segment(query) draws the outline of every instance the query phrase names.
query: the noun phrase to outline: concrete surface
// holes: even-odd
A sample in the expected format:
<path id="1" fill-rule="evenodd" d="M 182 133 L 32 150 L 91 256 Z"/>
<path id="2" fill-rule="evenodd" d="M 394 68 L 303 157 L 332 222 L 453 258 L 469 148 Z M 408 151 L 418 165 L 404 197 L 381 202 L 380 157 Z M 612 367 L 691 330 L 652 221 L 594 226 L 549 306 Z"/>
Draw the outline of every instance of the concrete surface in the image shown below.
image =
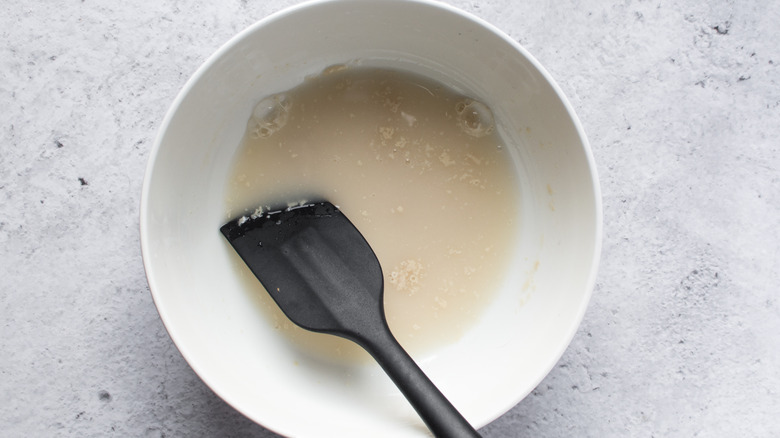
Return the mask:
<path id="1" fill-rule="evenodd" d="M 555 77 L 577 110 L 591 141 L 603 188 L 605 229 L 603 259 L 593 298 L 578 334 L 558 365 L 530 396 L 482 431 L 486 437 L 715 437 L 780 435 L 780 110 L 780 3 L 770 0 L 664 0 L 458 1 L 451 3 L 496 24 L 535 55 Z M 5 1 L 0 16 L 0 346 L 0 434 L 5 436 L 275 437 L 226 405 L 196 377 L 167 336 L 149 294 L 139 253 L 138 210 L 143 175 L 155 132 L 178 90 L 204 59 L 239 30 L 295 1 L 201 1 L 34 0 L 22 2 Z"/>

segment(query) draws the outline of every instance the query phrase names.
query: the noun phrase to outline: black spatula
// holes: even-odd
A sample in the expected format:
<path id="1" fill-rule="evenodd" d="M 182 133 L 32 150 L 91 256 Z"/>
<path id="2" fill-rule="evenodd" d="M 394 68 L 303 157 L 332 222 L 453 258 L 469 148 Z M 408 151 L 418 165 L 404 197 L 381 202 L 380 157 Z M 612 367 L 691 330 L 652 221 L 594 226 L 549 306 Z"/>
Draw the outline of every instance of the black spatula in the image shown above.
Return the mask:
<path id="1" fill-rule="evenodd" d="M 480 436 L 426 376 L 391 334 L 384 315 L 383 298 L 383 277 L 381 267 L 373 251 L 362 235 L 341 211 L 329 202 L 319 202 L 234 220 L 221 227 L 221 231 L 289 319 L 305 329 L 341 336 L 359 344 L 373 356 L 402 392 L 435 436 L 448 438 Z"/>

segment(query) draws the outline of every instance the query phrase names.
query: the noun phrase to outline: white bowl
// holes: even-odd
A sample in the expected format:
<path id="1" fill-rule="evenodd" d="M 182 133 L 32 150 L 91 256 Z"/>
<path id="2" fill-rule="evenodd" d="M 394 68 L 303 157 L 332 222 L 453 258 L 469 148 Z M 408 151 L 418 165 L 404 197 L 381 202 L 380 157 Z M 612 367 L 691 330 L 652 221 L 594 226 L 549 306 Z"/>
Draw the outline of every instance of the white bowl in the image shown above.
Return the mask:
<path id="1" fill-rule="evenodd" d="M 144 183 L 141 210 L 141 240 L 145 267 L 154 302 L 172 339 L 192 368 L 213 391 L 247 417 L 278 433 L 298 437 L 380 437 L 427 436 L 425 426 L 377 365 L 331 365 L 299 354 L 277 333 L 234 273 L 229 246 L 217 230 L 224 219 L 224 197 L 229 169 L 254 105 L 265 96 L 287 90 L 326 67 L 358 60 L 364 65 L 391 66 L 434 78 L 487 103 L 494 111 L 501 134 L 511 148 L 519 169 L 522 215 L 513 273 L 475 326 L 456 343 L 416 358 L 424 370 L 471 423 L 480 428 L 520 402 L 549 372 L 565 350 L 584 315 L 596 274 L 601 242 L 601 203 L 594 162 L 585 136 L 573 110 L 551 77 L 529 53 L 495 27 L 462 11 L 433 1 L 348 0 L 305 3 L 267 17 L 230 40 L 193 75 L 169 110 L 155 142 Z"/>

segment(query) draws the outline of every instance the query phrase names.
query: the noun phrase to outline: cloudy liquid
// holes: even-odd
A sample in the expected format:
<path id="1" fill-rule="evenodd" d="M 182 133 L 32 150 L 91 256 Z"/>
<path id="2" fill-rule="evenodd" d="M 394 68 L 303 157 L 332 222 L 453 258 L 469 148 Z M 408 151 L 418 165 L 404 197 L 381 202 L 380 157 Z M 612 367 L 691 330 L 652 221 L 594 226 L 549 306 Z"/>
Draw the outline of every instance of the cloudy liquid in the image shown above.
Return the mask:
<path id="1" fill-rule="evenodd" d="M 418 354 L 457 340 L 475 322 L 506 277 L 518 227 L 519 195 L 514 165 L 495 128 L 489 108 L 428 79 L 407 73 L 375 69 L 334 67 L 283 94 L 268 97 L 259 103 L 251 116 L 229 180 L 226 220 L 253 213 L 256 209 L 289 205 L 309 200 L 326 199 L 339 207 L 368 240 L 383 268 L 385 313 L 392 333 L 407 350 Z M 333 336 L 310 333 L 291 324 L 236 255 L 236 267 L 266 311 L 274 326 L 306 351 L 329 358 L 352 360 L 362 357 L 360 348 L 345 340 Z"/>

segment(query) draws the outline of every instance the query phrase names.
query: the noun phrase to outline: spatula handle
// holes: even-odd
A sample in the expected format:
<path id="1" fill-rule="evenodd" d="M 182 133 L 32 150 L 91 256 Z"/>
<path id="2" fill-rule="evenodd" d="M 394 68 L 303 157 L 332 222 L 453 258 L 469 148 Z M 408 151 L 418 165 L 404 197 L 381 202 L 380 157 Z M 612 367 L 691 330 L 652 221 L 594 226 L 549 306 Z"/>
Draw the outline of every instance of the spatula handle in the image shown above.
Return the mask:
<path id="1" fill-rule="evenodd" d="M 429 379 L 388 330 L 381 331 L 375 331 L 370 339 L 366 339 L 363 346 L 376 360 L 401 391 L 423 420 L 434 435 L 440 438 L 468 438 L 481 437 L 478 433 Z"/>

